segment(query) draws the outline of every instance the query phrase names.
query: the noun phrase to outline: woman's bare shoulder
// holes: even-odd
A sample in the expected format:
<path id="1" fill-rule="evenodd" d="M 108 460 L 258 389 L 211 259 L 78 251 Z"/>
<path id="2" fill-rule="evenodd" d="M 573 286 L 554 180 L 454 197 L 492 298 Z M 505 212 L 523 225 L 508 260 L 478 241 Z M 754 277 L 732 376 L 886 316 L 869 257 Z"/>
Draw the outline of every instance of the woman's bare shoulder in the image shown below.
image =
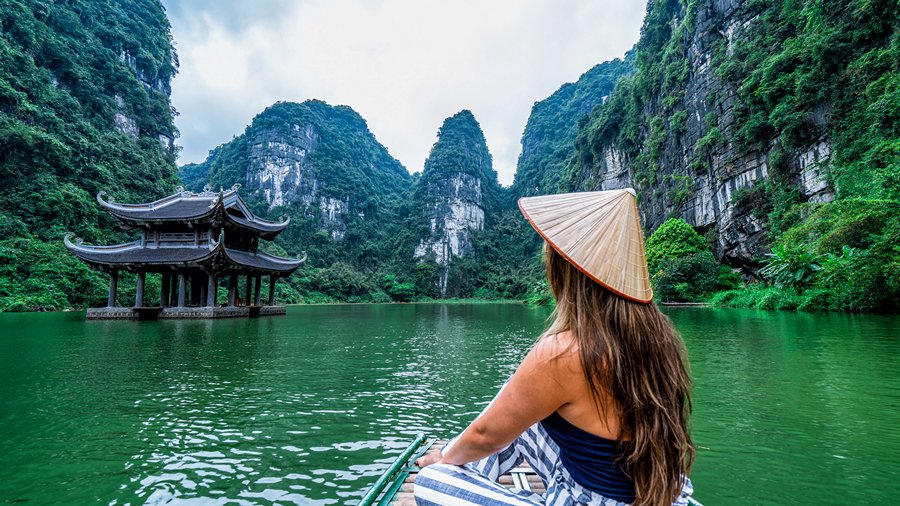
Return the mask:
<path id="1" fill-rule="evenodd" d="M 578 352 L 578 345 L 574 337 L 570 331 L 564 331 L 557 334 L 546 335 L 540 338 L 533 349 L 536 358 L 544 362 L 552 363 L 554 367 L 562 369 L 563 372 L 569 373 L 575 370 L 580 370 L 580 358 Z"/>

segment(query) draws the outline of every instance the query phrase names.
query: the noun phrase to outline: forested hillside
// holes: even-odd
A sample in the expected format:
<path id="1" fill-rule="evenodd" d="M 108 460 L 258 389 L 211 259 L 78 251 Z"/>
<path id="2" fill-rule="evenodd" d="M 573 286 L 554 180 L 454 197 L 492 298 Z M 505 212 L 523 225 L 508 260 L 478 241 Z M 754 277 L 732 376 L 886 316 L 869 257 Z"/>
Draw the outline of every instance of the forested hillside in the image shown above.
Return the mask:
<path id="1" fill-rule="evenodd" d="M 446 297 L 516 298 L 523 295 L 529 284 L 517 275 L 522 263 L 514 264 L 512 259 L 524 259 L 524 223 L 509 214 L 510 200 L 499 185 L 481 128 L 470 111 L 464 110 L 444 121 L 422 174 L 411 177 L 375 138 L 359 115 L 348 106 L 331 106 L 319 100 L 300 103 L 277 103 L 256 116 L 242 135 L 213 150 L 205 162 L 181 167 L 181 178 L 193 189 L 227 187 L 239 182 L 249 204 L 270 219 L 291 216 L 291 226 L 274 241 L 277 254 L 308 254 L 308 263 L 283 284 L 280 300 L 301 302 L 332 301 L 404 301 Z M 532 241 L 529 252 L 536 251 L 536 242 Z"/>
<path id="2" fill-rule="evenodd" d="M 60 242 L 65 232 L 73 232 L 88 241 L 113 240 L 124 237 L 93 199 L 103 189 L 121 201 L 145 201 L 171 191 L 178 182 L 175 165 L 173 112 L 169 100 L 169 83 L 178 68 L 165 12 L 159 1 L 135 0 L 75 0 L 64 2 L 0 0 L 0 180 L 5 188 L 0 194 L 0 310 L 58 308 L 102 302 L 105 280 L 73 258 Z"/>
<path id="3" fill-rule="evenodd" d="M 438 133 L 438 139 L 431 150 L 413 194 L 413 213 L 417 243 L 414 254 L 417 259 L 434 262 L 438 267 L 436 295 L 466 296 L 474 284 L 458 269 L 451 266 L 456 258 L 473 255 L 474 247 L 473 235 L 491 225 L 500 209 L 500 188 L 483 132 L 472 113 L 465 110 L 445 120 Z"/>
<path id="4" fill-rule="evenodd" d="M 630 51 L 624 58 L 598 64 L 586 72 L 575 83 L 566 83 L 549 97 L 534 104 L 522 137 L 522 151 L 519 157 L 513 187 L 514 197 L 558 192 L 564 190 L 561 185 L 567 166 L 573 162 L 574 143 L 583 119 L 587 119 L 594 107 L 602 103 L 612 92 L 620 78 L 632 74 L 634 70 L 634 52 Z"/>

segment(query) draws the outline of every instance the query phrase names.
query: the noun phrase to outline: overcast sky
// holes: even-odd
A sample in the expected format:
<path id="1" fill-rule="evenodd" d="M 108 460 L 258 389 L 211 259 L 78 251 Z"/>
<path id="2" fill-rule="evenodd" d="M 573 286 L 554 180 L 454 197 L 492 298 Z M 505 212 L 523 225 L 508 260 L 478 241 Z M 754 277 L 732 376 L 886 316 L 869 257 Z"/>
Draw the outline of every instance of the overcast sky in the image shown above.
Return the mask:
<path id="1" fill-rule="evenodd" d="M 298 102 L 316 97 L 333 105 L 348 104 L 362 116 L 378 140 L 413 173 L 421 170 L 443 119 L 463 109 L 470 109 L 482 126 L 502 184 L 512 184 L 522 133 L 533 103 L 547 97 L 565 82 L 572 82 L 593 65 L 622 55 L 638 40 L 646 2 L 638 0 L 162 0 L 169 16 L 181 67 L 173 82 L 172 102 L 179 114 L 175 122 L 181 133 L 179 164 L 202 161 L 210 150 L 240 134 L 255 115 L 278 100 Z"/>

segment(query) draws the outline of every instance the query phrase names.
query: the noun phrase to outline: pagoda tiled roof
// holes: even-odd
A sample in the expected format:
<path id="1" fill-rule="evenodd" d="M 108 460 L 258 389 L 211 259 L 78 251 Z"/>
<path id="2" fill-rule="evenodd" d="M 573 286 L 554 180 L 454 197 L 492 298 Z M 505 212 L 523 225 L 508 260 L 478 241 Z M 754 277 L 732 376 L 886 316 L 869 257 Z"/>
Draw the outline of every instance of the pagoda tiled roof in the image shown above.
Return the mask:
<path id="1" fill-rule="evenodd" d="M 205 264 L 216 265 L 215 270 L 222 271 L 239 268 L 278 273 L 284 275 L 292 273 L 305 261 L 305 257 L 301 259 L 290 259 L 274 256 L 260 251 L 252 252 L 227 247 L 221 242 L 193 247 L 149 247 L 142 245 L 140 240 L 112 246 L 103 246 L 85 245 L 79 240 L 73 243 L 68 234 L 64 239 L 65 244 L 78 258 L 92 265 L 116 268 L 125 268 L 133 266 L 171 266 L 175 267 L 194 266 Z"/>
<path id="2" fill-rule="evenodd" d="M 180 186 L 174 194 L 149 203 L 139 204 L 123 204 L 115 202 L 102 190 L 96 197 L 101 206 L 126 225 L 138 227 L 144 225 L 171 222 L 200 222 L 221 221 L 223 225 L 228 224 L 243 228 L 267 238 L 272 238 L 284 229 L 289 223 L 289 217 L 280 223 L 257 217 L 249 208 L 238 193 L 239 184 L 227 190 L 195 192 L 186 191 Z"/>

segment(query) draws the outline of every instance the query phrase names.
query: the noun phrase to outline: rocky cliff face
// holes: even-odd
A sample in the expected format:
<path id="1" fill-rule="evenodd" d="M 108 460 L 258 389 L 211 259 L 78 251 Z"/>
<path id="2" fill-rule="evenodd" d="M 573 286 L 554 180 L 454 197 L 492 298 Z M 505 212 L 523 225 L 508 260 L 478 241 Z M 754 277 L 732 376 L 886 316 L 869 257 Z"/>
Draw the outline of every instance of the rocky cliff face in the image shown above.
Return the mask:
<path id="1" fill-rule="evenodd" d="M 472 231 L 483 230 L 485 214 L 481 181 L 468 174 L 457 173 L 450 178 L 428 186 L 428 193 L 431 197 L 427 214 L 429 221 L 429 235 L 419 240 L 414 252 L 414 258 L 434 260 L 442 269 L 438 284 L 440 293 L 446 296 L 450 262 L 454 256 L 464 257 L 473 252 Z"/>
<path id="2" fill-rule="evenodd" d="M 173 126 L 167 125 L 163 128 L 159 128 L 159 125 L 144 125 L 143 130 L 138 119 L 121 94 L 115 94 L 117 108 L 114 118 L 114 123 L 118 130 L 136 140 L 142 135 L 156 137 L 165 153 L 173 159 L 175 155 L 175 130 Z M 171 86 L 170 77 L 158 72 L 154 72 L 141 65 L 138 59 L 128 51 L 124 50 L 119 54 L 119 59 L 133 74 L 135 78 L 151 97 L 164 97 L 167 102 L 171 94 Z"/>
<path id="3" fill-rule="evenodd" d="M 301 125 L 297 124 L 284 132 L 267 129 L 256 131 L 248 142 L 249 150 L 249 165 L 245 180 L 246 186 L 260 190 L 270 209 L 294 201 L 310 205 L 318 192 L 318 182 L 314 176 L 314 167 L 308 155 L 318 147 L 319 136 L 312 124 Z"/>
<path id="4" fill-rule="evenodd" d="M 453 257 L 464 257 L 473 253 L 473 233 L 484 228 L 486 217 L 496 205 L 499 186 L 483 133 L 471 112 L 465 110 L 445 120 L 440 130 L 437 143 L 433 147 L 415 191 L 414 200 L 421 217 L 427 220 L 428 226 L 417 239 L 413 257 L 418 259 L 435 261 L 440 267 L 438 290 L 442 296 L 447 295 Z"/>
<path id="5" fill-rule="evenodd" d="M 771 130 L 747 133 L 748 105 L 740 97 L 744 76 L 729 76 L 728 61 L 733 57 L 734 47 L 761 29 L 761 9 L 741 0 L 709 0 L 690 2 L 670 0 L 651 2 L 640 43 L 637 75 L 623 84 L 593 116 L 577 138 L 579 156 L 565 184 L 576 190 L 613 189 L 631 186 L 638 188 L 642 221 L 650 231 L 672 216 L 681 217 L 701 231 L 714 230 L 719 258 L 735 266 L 747 266 L 766 249 L 765 221 L 770 199 L 764 198 L 768 182 L 777 177 L 784 186 L 796 189 L 800 201 L 831 201 L 835 194 L 826 177 L 832 157 L 832 144 L 825 124 L 831 112 L 823 104 L 808 115 L 803 135 L 789 146 L 783 144 L 783 131 Z"/>
<path id="6" fill-rule="evenodd" d="M 28 223 L 27 229 L 43 239 L 58 240 L 62 230 L 77 232 L 88 241 L 117 228 L 103 215 L 89 210 L 89 204 L 100 189 L 112 192 L 121 202 L 149 200 L 172 190 L 178 182 L 172 143 L 175 133 L 169 83 L 177 70 L 177 60 L 164 7 L 158 0 L 80 0 L 68 2 L 5 2 L 0 10 L 3 49 L 0 53 L 0 158 L 0 177 L 7 191 L 0 195 L 0 220 Z M 44 202 L 71 202 L 77 212 L 54 203 L 49 209 L 35 209 L 28 195 L 44 194 Z M 161 145 L 147 140 L 163 140 Z"/>

